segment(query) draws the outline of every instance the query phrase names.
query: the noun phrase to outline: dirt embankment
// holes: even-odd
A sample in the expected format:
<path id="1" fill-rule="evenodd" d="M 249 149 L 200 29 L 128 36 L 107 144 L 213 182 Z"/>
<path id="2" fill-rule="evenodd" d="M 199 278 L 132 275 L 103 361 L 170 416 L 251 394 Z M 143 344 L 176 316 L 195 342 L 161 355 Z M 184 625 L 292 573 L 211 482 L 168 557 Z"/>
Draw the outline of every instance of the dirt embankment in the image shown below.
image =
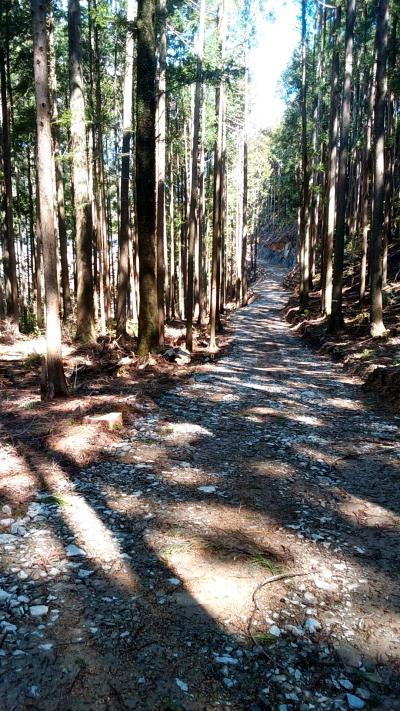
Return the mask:
<path id="1" fill-rule="evenodd" d="M 344 276 L 343 305 L 345 328 L 340 334 L 330 334 L 327 327 L 327 318 L 321 314 L 321 295 L 319 274 L 315 279 L 314 288 L 310 295 L 308 307 L 301 311 L 299 306 L 298 279 L 297 266 L 289 273 L 284 281 L 284 286 L 292 291 L 285 312 L 286 318 L 292 326 L 292 330 L 300 334 L 312 347 L 321 352 L 329 354 L 334 361 L 341 362 L 348 371 L 362 378 L 367 389 L 385 404 L 396 412 L 400 411 L 400 283 L 398 279 L 400 266 L 400 244 L 396 243 L 391 248 L 387 286 L 384 291 L 384 321 L 387 331 L 384 337 L 377 339 L 371 337 L 369 329 L 369 292 L 366 296 L 365 304 L 359 305 L 359 265 L 347 269 Z"/>

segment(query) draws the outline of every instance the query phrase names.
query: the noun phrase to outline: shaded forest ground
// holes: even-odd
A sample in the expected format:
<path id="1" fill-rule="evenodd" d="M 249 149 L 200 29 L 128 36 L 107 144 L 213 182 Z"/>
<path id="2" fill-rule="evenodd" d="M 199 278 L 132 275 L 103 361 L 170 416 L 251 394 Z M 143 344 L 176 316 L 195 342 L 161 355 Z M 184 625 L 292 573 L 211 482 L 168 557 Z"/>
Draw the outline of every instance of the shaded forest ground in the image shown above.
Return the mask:
<path id="1" fill-rule="evenodd" d="M 294 333 L 301 334 L 311 346 L 320 352 L 329 354 L 332 359 L 343 364 L 348 371 L 362 378 L 367 388 L 379 398 L 381 406 L 387 406 L 397 412 L 400 407 L 400 245 L 398 241 L 390 246 L 387 286 L 384 291 L 384 322 L 388 333 L 384 338 L 375 339 L 370 336 L 369 327 L 369 292 L 367 292 L 364 306 L 360 307 L 359 300 L 360 266 L 357 262 L 354 267 L 347 267 L 344 274 L 343 311 L 345 322 L 345 329 L 342 333 L 333 335 L 327 332 L 327 319 L 320 314 L 321 297 L 320 284 L 320 275 L 316 276 L 313 290 L 310 294 L 309 305 L 304 311 L 300 311 L 298 301 L 298 277 L 297 268 L 293 269 L 284 281 L 286 287 L 291 289 L 293 293 L 289 300 L 285 313 Z"/>
<path id="2" fill-rule="evenodd" d="M 77 371 L 75 396 L 53 404 L 39 403 L 39 365 L 3 354 L 0 471 L 2 513 L 16 522 L 2 521 L 0 581 L 4 603 L 1 622 L 2 708 L 17 710 L 145 709 L 209 711 L 222 708 L 243 711 L 330 709 L 398 709 L 399 635 L 398 555 L 399 551 L 398 423 L 377 412 L 365 398 L 357 378 L 347 375 L 321 355 L 315 356 L 288 327 L 281 314 L 288 296 L 281 287 L 283 269 L 268 269 L 255 288 L 255 301 L 232 316 L 222 358 L 179 368 L 158 360 L 121 366 L 118 378 L 104 364 L 121 361 L 121 353 L 104 347 L 102 355 L 72 350 L 67 358 L 72 376 Z M 121 410 L 124 424 L 111 429 L 85 421 L 85 415 Z M 300 574 L 262 586 L 270 576 Z"/>

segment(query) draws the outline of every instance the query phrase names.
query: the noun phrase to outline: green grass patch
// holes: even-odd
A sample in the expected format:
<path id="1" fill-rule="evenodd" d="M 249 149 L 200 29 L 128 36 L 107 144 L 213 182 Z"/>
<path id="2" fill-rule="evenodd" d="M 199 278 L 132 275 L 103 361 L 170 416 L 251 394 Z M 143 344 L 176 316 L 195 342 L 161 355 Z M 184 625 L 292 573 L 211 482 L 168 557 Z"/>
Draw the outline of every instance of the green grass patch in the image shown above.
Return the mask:
<path id="1" fill-rule="evenodd" d="M 257 643 L 261 645 L 264 644 L 271 644 L 277 641 L 277 637 L 267 632 L 259 634 L 255 635 L 254 634 L 254 639 Z"/>
<path id="2" fill-rule="evenodd" d="M 40 354 L 35 351 L 33 351 L 26 356 L 25 361 L 25 365 L 29 367 L 34 366 L 36 366 L 40 365 L 42 357 L 41 354 Z"/>
<path id="3" fill-rule="evenodd" d="M 47 496 L 42 499 L 42 503 L 60 506 L 67 506 L 71 505 L 69 503 L 61 494 L 56 493 Z"/>
<path id="4" fill-rule="evenodd" d="M 264 569 L 269 571 L 273 575 L 278 575 L 284 572 L 284 567 L 280 564 L 273 561 L 267 558 L 261 554 L 255 554 L 252 559 L 251 563 L 253 567 L 260 567 Z"/>

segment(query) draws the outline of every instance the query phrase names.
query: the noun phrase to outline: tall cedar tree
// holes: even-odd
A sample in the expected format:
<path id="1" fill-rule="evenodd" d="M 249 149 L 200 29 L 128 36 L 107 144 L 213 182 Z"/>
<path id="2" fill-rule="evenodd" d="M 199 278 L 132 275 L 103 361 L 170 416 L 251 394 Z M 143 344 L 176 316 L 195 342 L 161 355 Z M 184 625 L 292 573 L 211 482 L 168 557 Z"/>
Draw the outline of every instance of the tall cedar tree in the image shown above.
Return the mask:
<path id="1" fill-rule="evenodd" d="M 159 345 L 164 346 L 164 333 L 166 298 L 165 288 L 166 266 L 165 184 L 166 156 L 166 62 L 167 44 L 166 21 L 166 0 L 158 0 L 159 39 L 158 60 L 157 96 L 156 118 L 157 122 L 157 140 L 156 144 L 157 158 L 156 162 L 157 170 L 157 183 L 156 187 L 157 203 L 157 292 L 159 340 Z"/>
<path id="2" fill-rule="evenodd" d="M 213 222 L 211 268 L 210 320 L 210 352 L 216 351 L 216 334 L 219 323 L 219 306 L 220 272 L 221 234 L 221 224 L 222 180 L 222 153 L 224 106 L 224 85 L 222 71 L 221 76 L 215 92 L 215 113 L 217 128 L 214 150 L 214 174 L 213 197 Z M 219 27 L 219 55 L 223 59 L 224 53 L 225 29 L 224 24 L 225 20 L 224 16 L 225 8 L 224 0 L 220 0 L 219 5 L 218 23 Z"/>
<path id="3" fill-rule="evenodd" d="M 344 326 L 342 310 L 342 291 L 346 220 L 347 171 L 349 147 L 349 139 L 351 116 L 351 96 L 353 69 L 353 40 L 356 9 L 356 0 L 347 0 L 347 6 L 345 40 L 345 73 L 342 104 L 342 110 L 337 189 L 336 225 L 334 245 L 333 285 L 332 300 L 332 308 L 329 323 L 329 331 L 334 332 L 342 330 Z"/>
<path id="4" fill-rule="evenodd" d="M 57 90 L 56 57 L 54 42 L 54 23 L 53 14 L 49 11 L 49 22 L 48 20 L 49 32 L 48 40 L 49 46 L 49 72 L 50 94 L 51 119 L 55 164 L 55 183 L 58 224 L 61 270 L 61 284 L 63 299 L 63 318 L 65 322 L 72 313 L 72 305 L 70 292 L 68 258 L 68 253 L 67 230 L 65 208 L 64 189 L 62 159 L 60 148 L 60 131 L 58 121 Z"/>
<path id="5" fill-rule="evenodd" d="M 189 238 L 188 261 L 188 286 L 186 300 L 186 347 L 191 351 L 193 347 L 193 316 L 194 302 L 195 248 L 196 234 L 198 230 L 199 202 L 199 171 L 198 167 L 199 159 L 199 141 L 200 119 L 201 96 L 202 90 L 202 67 L 204 40 L 205 14 L 205 0 L 201 0 L 200 5 L 199 27 L 197 45 L 196 79 L 194 101 L 192 136 L 193 138 L 191 156 L 191 185 L 189 219 Z"/>
<path id="6" fill-rule="evenodd" d="M 127 20 L 128 24 L 125 47 L 125 66 L 123 100 L 123 111 L 121 171 L 120 200 L 119 256 L 118 269 L 118 285 L 116 323 L 117 336 L 125 335 L 126 327 L 129 285 L 129 243 L 131 238 L 129 200 L 130 170 L 132 131 L 133 67 L 134 41 L 132 24 L 135 18 L 136 4 L 135 0 L 128 0 L 127 7 Z"/>
<path id="7" fill-rule="evenodd" d="M 387 78 L 386 74 L 387 58 L 388 26 L 388 0 L 379 0 L 377 18 L 375 46 L 377 60 L 376 83 L 376 96 L 374 126 L 374 190 L 373 213 L 370 247 L 371 297 L 371 336 L 380 338 L 385 332 L 383 321 L 382 292 L 382 277 L 383 273 L 382 254 L 383 213 L 384 203 L 385 177 L 385 109 L 387 94 Z"/>
<path id="8" fill-rule="evenodd" d="M 136 130 L 136 189 L 140 271 L 139 276 L 140 305 L 139 312 L 138 356 L 144 356 L 157 350 L 159 341 L 156 272 L 156 206 L 155 183 L 156 172 L 155 157 L 156 64 L 156 43 L 155 24 L 156 4 L 155 0 L 139 0 L 138 7 L 137 36 L 137 94 L 136 109 L 137 113 Z"/>
<path id="9" fill-rule="evenodd" d="M 12 171 L 11 156 L 10 113 L 10 105 L 6 73 L 6 57 L 9 50 L 8 43 L 8 17 L 3 18 L 3 7 L 0 7 L 0 18 L 3 24 L 2 36 L 0 40 L 0 80 L 2 123 L 2 139 L 4 182 L 4 193 L 3 200 L 5 216 L 4 225 L 4 236 L 2 246 L 5 283 L 6 309 L 7 316 L 17 323 L 19 314 L 18 289 L 14 232 L 13 207 Z"/>
<path id="10" fill-rule="evenodd" d="M 38 199 L 40 207 L 40 223 L 43 251 L 45 292 L 47 356 L 46 361 L 46 396 L 50 398 L 67 395 L 67 386 L 63 369 L 62 356 L 60 309 L 57 273 L 57 254 L 54 215 L 53 176 L 54 169 L 48 89 L 46 10 L 44 0 L 31 0 L 33 35 L 33 55 L 37 127 L 37 153 Z"/>
<path id="11" fill-rule="evenodd" d="M 74 201 L 76 240 L 77 300 L 77 321 L 76 340 L 84 344 L 91 344 L 95 339 L 95 331 L 92 266 L 92 251 L 93 229 L 91 205 L 89 199 L 88 168 L 86 144 L 85 104 L 84 93 L 81 48 L 81 10 L 79 0 L 68 0 L 69 59 L 70 65 L 70 102 L 71 124 L 72 177 Z"/>
<path id="12" fill-rule="evenodd" d="M 299 227 L 300 269 L 300 302 L 302 307 L 306 306 L 308 302 L 309 280 L 309 242 L 308 219 L 309 186 L 308 169 L 307 128 L 307 36 L 306 13 L 306 0 L 301 0 L 301 91 L 300 95 L 301 113 L 301 195 Z"/>
<path id="13" fill-rule="evenodd" d="M 330 113 L 329 126 L 329 143 L 326 188 L 327 199 L 326 204 L 326 217 L 325 222 L 323 276 L 322 301 L 322 310 L 327 316 L 331 316 L 332 306 L 332 285 L 333 253 L 336 213 L 336 184 L 337 162 L 337 151 L 339 120 L 340 99 L 339 78 L 339 36 L 341 21 L 341 6 L 337 5 L 333 41 L 331 79 Z"/>

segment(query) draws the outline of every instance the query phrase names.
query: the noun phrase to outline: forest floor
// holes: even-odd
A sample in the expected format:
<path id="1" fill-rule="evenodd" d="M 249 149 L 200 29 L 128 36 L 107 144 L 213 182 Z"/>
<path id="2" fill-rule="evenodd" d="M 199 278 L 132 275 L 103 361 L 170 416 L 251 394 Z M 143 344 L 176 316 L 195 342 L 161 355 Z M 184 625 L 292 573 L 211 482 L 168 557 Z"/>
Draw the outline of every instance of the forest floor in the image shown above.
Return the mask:
<path id="1" fill-rule="evenodd" d="M 383 400 L 395 413 L 400 414 L 400 243 L 397 239 L 390 247 L 389 269 L 387 283 L 383 293 L 384 313 L 384 321 L 387 332 L 383 338 L 372 338 L 370 334 L 368 297 L 364 306 L 359 305 L 360 263 L 356 262 L 344 271 L 343 308 L 345 328 L 340 334 L 329 334 L 327 327 L 327 320 L 320 312 L 321 301 L 320 280 L 317 274 L 313 291 L 310 294 L 308 309 L 301 310 L 298 305 L 298 276 L 296 267 L 286 279 L 285 284 L 294 290 L 286 308 L 286 316 L 294 331 L 302 335 L 312 347 L 323 353 L 329 354 L 335 361 L 343 363 L 347 371 L 362 378 L 371 392 L 375 392 L 382 404 Z"/>
<path id="2" fill-rule="evenodd" d="M 94 366 L 88 354 L 81 354 L 74 397 L 48 405 L 39 402 L 37 366 L 15 347 L 4 347 L 0 363 L 1 411 L 0 448 L 1 519 L 0 622 L 1 708 L 6 710 L 211 709 L 302 711 L 314 709 L 400 709 L 400 619 L 399 566 L 400 554 L 399 419 L 379 410 L 367 397 L 360 380 L 312 350 L 289 328 L 283 312 L 288 296 L 281 286 L 283 269 L 267 269 L 255 287 L 255 301 L 232 316 L 229 323 L 230 345 L 214 363 L 199 362 L 187 367 L 156 364 L 90 379 Z M 124 423 L 109 430 L 99 423 L 83 419 L 89 414 L 122 411 Z"/>

